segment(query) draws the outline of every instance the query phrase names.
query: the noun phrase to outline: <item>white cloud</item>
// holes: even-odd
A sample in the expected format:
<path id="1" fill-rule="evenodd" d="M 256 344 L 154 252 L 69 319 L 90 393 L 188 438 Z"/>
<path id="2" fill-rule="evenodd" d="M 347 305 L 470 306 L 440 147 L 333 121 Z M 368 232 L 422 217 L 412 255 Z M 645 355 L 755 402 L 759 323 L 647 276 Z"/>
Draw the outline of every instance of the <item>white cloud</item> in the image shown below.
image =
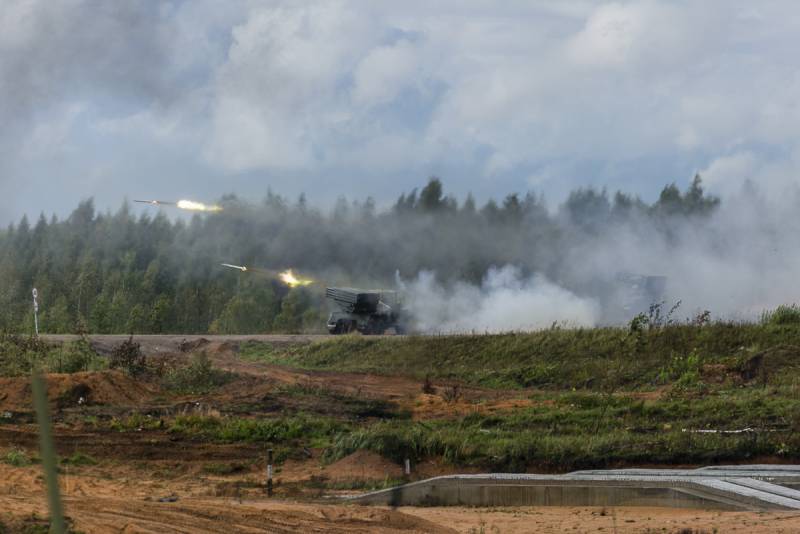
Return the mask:
<path id="1" fill-rule="evenodd" d="M 366 44 L 376 42 L 376 33 L 366 16 L 339 3 L 326 3 L 296 7 L 258 7 L 252 10 L 246 22 L 232 29 L 233 41 L 226 61 L 217 74 L 212 112 L 212 130 L 208 154 L 209 160 L 233 170 L 260 168 L 308 168 L 314 163 L 316 149 L 322 145 L 348 121 L 350 113 L 343 101 L 343 88 L 357 63 L 363 57 Z"/>
<path id="2" fill-rule="evenodd" d="M 402 90 L 408 87 L 413 87 L 420 84 L 423 73 L 419 70 L 418 48 L 407 40 L 403 40 L 390 46 L 382 46 L 374 49 L 361 60 L 355 70 L 353 96 L 356 105 L 368 107 L 388 103 L 395 99 Z"/>
<path id="3" fill-rule="evenodd" d="M 0 112 L 5 134 L 0 143 L 8 167 L 25 153 L 13 148 L 42 142 L 44 134 L 36 125 L 57 124 L 75 102 L 85 102 L 85 115 L 97 128 L 72 134 L 71 168 L 80 168 L 93 158 L 93 135 L 103 134 L 108 165 L 130 161 L 131 134 L 143 145 L 174 151 L 165 156 L 172 165 L 203 166 L 209 176 L 224 176 L 226 191 L 262 186 L 244 175 L 261 172 L 292 177 L 274 187 L 313 192 L 321 175 L 342 184 L 338 195 L 412 188 L 431 172 L 441 175 L 449 189 L 461 194 L 473 188 L 491 194 L 494 179 L 521 190 L 528 186 L 562 192 L 566 183 L 595 183 L 629 187 L 635 174 L 637 193 L 654 194 L 667 181 L 685 179 L 662 169 L 665 160 L 681 171 L 707 167 L 715 187 L 729 182 L 723 162 L 737 154 L 752 153 L 754 181 L 796 183 L 794 156 L 800 144 L 800 59 L 795 51 L 800 22 L 794 3 L 788 0 L 753 5 L 743 0 L 607 2 L 583 1 L 436 2 L 370 3 L 351 1 L 264 2 L 203 0 L 152 5 L 106 4 L 75 0 L 52 7 L 42 0 L 10 0 L 0 14 Z M 7 172 L 7 176 L 46 175 L 47 158 L 35 170 Z M 619 168 L 630 168 L 625 178 L 616 175 Z M 62 170 L 62 162 L 52 162 L 51 169 Z M 222 187 L 209 181 L 209 192 Z"/>

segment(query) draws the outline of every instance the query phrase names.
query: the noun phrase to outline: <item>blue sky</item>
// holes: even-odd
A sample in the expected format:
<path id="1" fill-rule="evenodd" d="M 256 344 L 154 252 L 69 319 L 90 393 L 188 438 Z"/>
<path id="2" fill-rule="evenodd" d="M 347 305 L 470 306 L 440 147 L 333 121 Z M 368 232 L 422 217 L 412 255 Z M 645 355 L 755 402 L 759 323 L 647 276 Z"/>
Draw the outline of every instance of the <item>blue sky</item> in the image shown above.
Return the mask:
<path id="1" fill-rule="evenodd" d="M 78 0 L 6 0 L 0 15 L 0 220 L 3 224 L 27 213 L 68 213 L 80 199 L 94 196 L 99 207 L 116 209 L 125 197 L 212 200 L 227 192 L 260 200 L 268 188 L 293 198 L 304 191 L 314 205 L 329 205 L 341 194 L 353 199 L 371 195 L 383 206 L 435 174 L 443 179 L 446 189 L 462 198 L 471 191 L 480 199 L 533 189 L 556 205 L 570 189 L 584 185 L 631 191 L 650 201 L 667 182 L 688 183 L 695 172 L 702 172 L 710 189 L 723 196 L 736 192 L 747 179 L 773 197 L 797 187 L 800 129 L 800 8 L 794 0 L 740 1 L 736 0 L 607 2 L 575 0 L 396 2 L 341 1 L 291 2 L 205 0 L 131 3 Z"/>

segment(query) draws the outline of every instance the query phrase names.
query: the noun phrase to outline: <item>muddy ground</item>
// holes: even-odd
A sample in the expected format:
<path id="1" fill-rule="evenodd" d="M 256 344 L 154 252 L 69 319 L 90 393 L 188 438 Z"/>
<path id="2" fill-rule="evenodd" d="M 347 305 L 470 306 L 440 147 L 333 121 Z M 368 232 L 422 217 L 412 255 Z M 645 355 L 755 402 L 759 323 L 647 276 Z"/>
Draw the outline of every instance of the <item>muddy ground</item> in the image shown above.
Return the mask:
<path id="1" fill-rule="evenodd" d="M 155 381 L 137 380 L 115 370 L 48 376 L 48 390 L 55 421 L 56 446 L 60 457 L 79 459 L 62 465 L 60 481 L 67 514 L 75 530 L 86 532 L 471 532 L 800 532 L 800 514 L 729 512 L 639 508 L 409 508 L 359 507 L 336 502 L 339 496 L 403 477 L 402 467 L 372 452 L 360 451 L 332 463 L 324 462 L 321 449 L 303 448 L 280 463 L 275 472 L 275 495 L 269 499 L 264 492 L 265 446 L 255 443 L 223 443 L 179 436 L 155 425 L 118 432 L 99 422 L 136 413 L 159 419 L 182 413 L 208 415 L 228 413 L 256 417 L 289 410 L 335 416 L 343 408 L 322 396 L 284 395 L 287 387 L 301 386 L 304 391 L 334 392 L 351 398 L 378 401 L 417 420 L 462 416 L 474 412 L 504 411 L 531 404 L 529 391 L 505 392 L 460 386 L 458 399 L 443 400 L 442 393 L 455 384 L 430 384 L 437 393 L 423 393 L 418 379 L 350 373 L 313 372 L 242 360 L 237 353 L 238 339 L 188 339 L 182 336 L 142 336 L 142 347 L 149 356 L 177 360 L 190 358 L 194 352 L 203 351 L 217 367 L 237 374 L 235 380 L 205 395 L 177 395 L 161 390 Z M 21 531 L 43 524 L 46 513 L 43 481 L 39 464 L 17 466 L 0 462 L 0 521 L 9 531 Z M 33 424 L 29 381 L 25 378 L 5 378 L 0 380 L 0 457 L 19 450 L 35 460 L 37 453 L 37 427 Z M 412 480 L 454 472 L 452 467 L 435 459 L 416 464 Z M 101 351 L 122 340 L 92 338 Z M 297 340 L 274 339 L 268 342 L 283 343 Z"/>

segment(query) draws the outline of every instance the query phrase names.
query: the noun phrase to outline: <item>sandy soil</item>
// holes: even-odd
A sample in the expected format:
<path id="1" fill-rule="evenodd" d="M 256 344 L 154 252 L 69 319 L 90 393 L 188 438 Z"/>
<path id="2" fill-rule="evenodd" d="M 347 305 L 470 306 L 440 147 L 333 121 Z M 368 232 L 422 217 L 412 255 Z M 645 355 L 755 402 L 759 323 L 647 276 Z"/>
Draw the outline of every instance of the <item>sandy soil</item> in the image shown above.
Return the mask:
<path id="1" fill-rule="evenodd" d="M 608 509 L 586 507 L 462 508 L 365 507 L 317 502 L 299 502 L 281 498 L 268 499 L 257 490 L 236 495 L 215 495 L 214 479 L 188 475 L 154 478 L 150 473 L 122 465 L 67 469 L 61 478 L 66 512 L 76 529 L 89 533 L 224 532 L 374 532 L 487 533 L 640 532 L 697 533 L 706 532 L 777 533 L 800 532 L 800 514 L 792 512 L 779 513 L 725 512 L 632 507 Z M 20 528 L 46 516 L 43 488 L 38 466 L 15 468 L 0 464 L 0 521 Z M 161 498 L 175 502 L 159 502 Z"/>

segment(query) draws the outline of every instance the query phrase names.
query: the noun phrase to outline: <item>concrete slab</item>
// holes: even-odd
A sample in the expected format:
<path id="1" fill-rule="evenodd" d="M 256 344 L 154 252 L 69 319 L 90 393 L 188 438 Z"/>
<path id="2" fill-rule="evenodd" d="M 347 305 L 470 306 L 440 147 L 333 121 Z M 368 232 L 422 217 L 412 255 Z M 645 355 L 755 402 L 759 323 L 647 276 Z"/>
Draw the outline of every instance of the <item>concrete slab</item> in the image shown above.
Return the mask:
<path id="1" fill-rule="evenodd" d="M 526 506 L 662 506 L 687 508 L 767 510 L 800 510 L 800 492 L 788 486 L 800 481 L 800 466 L 717 466 L 712 468 L 664 470 L 650 469 L 598 470 L 576 472 L 563 475 L 511 474 L 488 474 L 443 476 L 416 482 L 397 487 L 348 498 L 349 502 L 364 504 L 409 505 Z"/>

